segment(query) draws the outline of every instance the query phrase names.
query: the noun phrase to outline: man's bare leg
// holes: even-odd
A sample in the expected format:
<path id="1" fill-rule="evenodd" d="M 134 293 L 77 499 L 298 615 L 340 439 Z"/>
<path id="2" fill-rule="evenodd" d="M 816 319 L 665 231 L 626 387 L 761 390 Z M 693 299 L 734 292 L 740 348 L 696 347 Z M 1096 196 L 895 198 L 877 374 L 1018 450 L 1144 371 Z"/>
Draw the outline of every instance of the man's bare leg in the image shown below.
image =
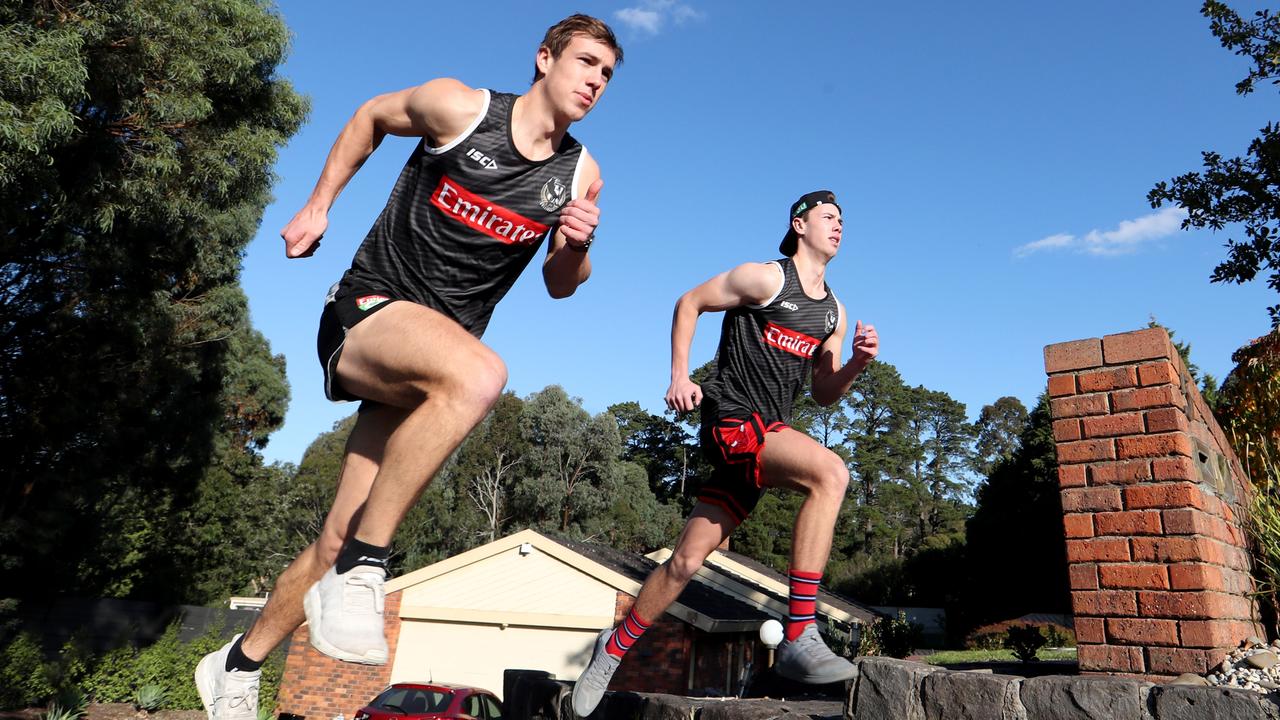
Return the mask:
<path id="1" fill-rule="evenodd" d="M 260 616 L 245 634 L 242 643 L 242 650 L 249 659 L 260 661 L 302 624 L 304 617 L 302 599 L 307 590 L 333 565 L 339 551 L 358 523 L 375 476 L 381 463 L 387 438 L 406 414 L 402 409 L 379 405 L 370 405 L 362 409 L 348 439 L 334 502 L 325 520 L 319 538 L 301 552 L 279 577 Z"/>
<path id="2" fill-rule="evenodd" d="M 768 435 L 761 457 L 762 481 L 765 486 L 790 489 L 804 494 L 805 498 L 797 515 L 793 532 L 791 561 L 792 569 L 821 573 L 827 563 L 832 543 L 834 527 L 848 484 L 848 470 L 840 457 L 808 436 L 793 429 L 787 428 Z"/>
<path id="3" fill-rule="evenodd" d="M 649 574 L 627 616 L 619 626 L 602 631 L 598 637 L 591 660 L 573 688 L 572 703 L 578 715 L 584 717 L 593 712 L 603 696 L 623 654 L 633 641 L 674 602 L 706 559 L 732 532 L 738 524 L 730 514 L 718 506 L 699 501 L 688 519 L 671 557 Z"/>
<path id="4" fill-rule="evenodd" d="M 774 668 L 779 674 L 790 679 L 811 684 L 823 684 L 850 679 L 856 671 L 852 664 L 831 652 L 816 630 L 816 598 L 820 579 L 829 557 L 834 527 L 848 482 L 848 471 L 842 459 L 803 433 L 788 428 L 769 435 L 761 455 L 762 480 L 766 486 L 787 488 L 803 493 L 805 497 L 795 522 L 789 575 L 790 591 L 786 639 L 779 647 Z"/>

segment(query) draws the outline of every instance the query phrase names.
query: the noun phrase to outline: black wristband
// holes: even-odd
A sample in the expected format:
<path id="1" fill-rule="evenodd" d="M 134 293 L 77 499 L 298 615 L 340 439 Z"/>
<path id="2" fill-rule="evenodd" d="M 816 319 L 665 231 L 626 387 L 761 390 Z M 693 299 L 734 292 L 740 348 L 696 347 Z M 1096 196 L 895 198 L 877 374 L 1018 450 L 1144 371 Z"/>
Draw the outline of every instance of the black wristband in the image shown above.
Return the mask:
<path id="1" fill-rule="evenodd" d="M 594 240 L 594 232 L 581 244 L 574 244 L 566 239 L 565 242 L 566 246 L 572 251 L 580 253 L 587 253 Z"/>

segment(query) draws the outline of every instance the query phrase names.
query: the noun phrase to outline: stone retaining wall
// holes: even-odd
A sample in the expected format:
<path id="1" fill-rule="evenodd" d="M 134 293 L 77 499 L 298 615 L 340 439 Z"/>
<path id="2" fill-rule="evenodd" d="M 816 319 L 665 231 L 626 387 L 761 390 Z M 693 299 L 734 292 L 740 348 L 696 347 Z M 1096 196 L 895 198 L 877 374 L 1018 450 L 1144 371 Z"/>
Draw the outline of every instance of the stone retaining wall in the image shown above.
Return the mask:
<path id="1" fill-rule="evenodd" d="M 1280 706 L 1274 700 L 1249 691 L 1178 685 L 1160 685 L 1119 677 L 1051 675 L 1032 678 L 973 672 L 958 672 L 907 661 L 873 657 L 857 659 L 858 676 L 847 684 L 845 697 L 828 699 L 770 699 L 690 698 L 668 695 L 619 692 L 608 692 L 590 720 L 755 720 L 841 717 L 845 720 L 1273 720 L 1280 718 Z M 545 673 L 508 670 L 505 720 L 580 720 L 571 707 L 572 683 L 548 678 Z"/>

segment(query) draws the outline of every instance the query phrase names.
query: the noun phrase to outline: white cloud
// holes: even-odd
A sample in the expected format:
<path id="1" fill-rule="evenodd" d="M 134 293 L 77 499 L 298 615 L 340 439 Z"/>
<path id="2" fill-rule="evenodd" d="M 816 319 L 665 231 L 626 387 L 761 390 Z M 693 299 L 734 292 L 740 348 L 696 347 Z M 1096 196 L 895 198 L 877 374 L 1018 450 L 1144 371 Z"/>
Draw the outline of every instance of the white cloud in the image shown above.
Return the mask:
<path id="1" fill-rule="evenodd" d="M 613 14 L 616 19 L 633 30 L 656 36 L 669 20 L 679 25 L 692 20 L 701 19 L 704 14 L 692 7 L 672 0 L 642 0 L 639 5 L 618 10 Z"/>
<path id="2" fill-rule="evenodd" d="M 1055 234 L 1017 247 L 1014 251 L 1015 256 L 1020 257 L 1043 251 L 1065 249 L 1097 256 L 1112 256 L 1136 252 L 1143 243 L 1173 235 L 1180 230 L 1182 221 L 1187 215 L 1186 209 L 1178 207 L 1170 207 L 1132 220 L 1123 220 L 1113 229 L 1104 231 L 1095 229 L 1080 237 L 1065 233 Z"/>

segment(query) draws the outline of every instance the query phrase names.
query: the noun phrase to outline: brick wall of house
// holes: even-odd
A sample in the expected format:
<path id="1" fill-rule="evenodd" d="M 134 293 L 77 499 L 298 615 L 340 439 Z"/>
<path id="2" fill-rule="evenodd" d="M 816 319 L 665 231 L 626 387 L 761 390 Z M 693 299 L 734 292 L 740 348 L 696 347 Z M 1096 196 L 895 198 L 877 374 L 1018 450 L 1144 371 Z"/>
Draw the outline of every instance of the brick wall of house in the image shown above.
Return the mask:
<path id="1" fill-rule="evenodd" d="M 309 720 L 330 720 L 340 714 L 349 719 L 390 683 L 391 665 L 373 666 L 342 662 L 328 657 L 315 650 L 309 642 L 308 625 L 304 624 L 293 635 L 288 651 L 277 706 L 277 712 L 304 716 Z M 394 659 L 401 625 L 400 610 L 401 592 L 387 594 L 384 609 L 384 619 L 390 658 Z"/>
<path id="2" fill-rule="evenodd" d="M 1243 523 L 1250 490 L 1247 477 L 1162 327 L 1046 346 L 1044 353 L 1057 453 L 1080 671 L 1165 678 L 1186 672 L 1205 673 L 1244 638 L 1262 635 L 1255 604 L 1248 597 L 1253 588 Z"/>
<path id="3" fill-rule="evenodd" d="M 627 653 L 614 675 L 610 689 L 638 692 L 658 692 L 685 695 L 688 689 L 689 655 L 693 639 L 694 628 L 686 623 L 669 615 L 665 614 L 656 620 Z M 635 597 L 618 591 L 615 609 L 615 625 L 623 620 L 633 605 Z"/>

